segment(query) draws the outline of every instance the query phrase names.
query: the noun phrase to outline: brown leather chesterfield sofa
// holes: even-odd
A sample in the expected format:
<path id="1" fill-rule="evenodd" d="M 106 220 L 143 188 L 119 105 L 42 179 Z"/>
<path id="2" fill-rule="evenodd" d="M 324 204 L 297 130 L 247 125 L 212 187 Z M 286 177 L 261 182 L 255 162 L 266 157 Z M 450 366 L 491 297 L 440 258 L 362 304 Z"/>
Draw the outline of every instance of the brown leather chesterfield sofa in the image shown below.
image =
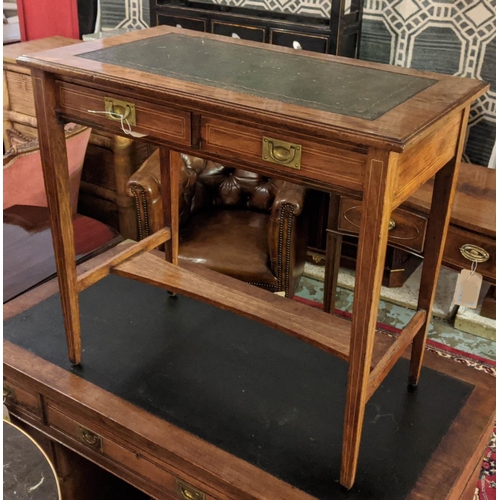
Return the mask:
<path id="1" fill-rule="evenodd" d="M 274 292 L 283 290 L 288 298 L 293 295 L 304 268 L 307 244 L 307 217 L 304 211 L 306 188 L 286 182 L 272 179 L 247 171 L 226 167 L 214 162 L 182 154 L 179 191 L 180 223 L 179 262 L 187 261 L 202 264 L 211 269 Z M 128 183 L 129 194 L 135 199 L 140 240 L 163 227 L 159 156 L 158 150 L 131 177 Z"/>

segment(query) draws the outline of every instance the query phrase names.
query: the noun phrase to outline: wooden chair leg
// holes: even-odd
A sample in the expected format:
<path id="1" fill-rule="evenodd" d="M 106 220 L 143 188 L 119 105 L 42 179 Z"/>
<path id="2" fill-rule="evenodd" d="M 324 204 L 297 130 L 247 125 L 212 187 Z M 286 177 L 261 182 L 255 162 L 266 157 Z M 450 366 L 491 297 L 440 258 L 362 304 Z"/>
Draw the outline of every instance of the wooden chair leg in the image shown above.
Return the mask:
<path id="1" fill-rule="evenodd" d="M 34 98 L 38 119 L 38 130 L 42 167 L 49 211 L 54 249 L 68 348 L 69 359 L 75 365 L 80 363 L 81 357 L 80 319 L 77 286 L 76 261 L 74 237 L 70 199 L 69 176 L 65 137 L 63 124 L 59 122 L 56 113 L 56 89 L 54 81 L 54 76 L 33 70 L 32 75 Z"/>
<path id="2" fill-rule="evenodd" d="M 355 479 L 365 408 L 378 309 L 392 205 L 392 189 L 394 174 L 393 161 L 385 152 L 371 151 L 367 163 L 365 184 L 356 272 L 353 315 L 350 347 L 348 381 L 344 425 L 342 463 L 340 483 L 348 489 L 352 487 Z"/>
<path id="3" fill-rule="evenodd" d="M 461 132 L 458 142 L 455 157 L 446 164 L 435 176 L 434 186 L 428 225 L 424 246 L 424 257 L 417 309 L 422 309 L 427 311 L 426 321 L 413 340 L 409 377 L 409 386 L 415 388 L 418 383 L 422 367 L 428 328 L 432 315 L 432 310 L 448 228 L 458 176 L 464 142 L 466 134 L 469 107 L 464 110 L 462 117 Z"/>

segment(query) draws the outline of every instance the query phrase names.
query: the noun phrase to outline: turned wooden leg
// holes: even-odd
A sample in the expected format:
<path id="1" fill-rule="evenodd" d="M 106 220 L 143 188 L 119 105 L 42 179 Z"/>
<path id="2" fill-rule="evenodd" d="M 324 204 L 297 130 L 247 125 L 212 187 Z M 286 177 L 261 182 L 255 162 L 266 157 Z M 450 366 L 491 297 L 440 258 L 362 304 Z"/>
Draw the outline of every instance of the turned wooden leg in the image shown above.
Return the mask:
<path id="1" fill-rule="evenodd" d="M 166 260 L 174 264 L 178 265 L 178 254 L 179 212 L 179 174 L 181 166 L 181 158 L 178 152 L 172 151 L 165 147 L 160 147 L 161 186 L 164 220 L 164 226 L 171 228 L 171 239 L 165 243 L 165 254 Z"/>
<path id="2" fill-rule="evenodd" d="M 116 188 L 116 203 L 118 208 L 119 230 L 124 238 L 138 240 L 137 228 L 137 224 L 133 199 L 128 195 L 127 188 L 127 184 L 134 170 L 133 157 L 134 141 L 129 138 L 118 136 L 114 136 L 113 141 L 113 160 Z"/>
<path id="3" fill-rule="evenodd" d="M 338 209 L 340 201 L 340 197 L 332 194 L 330 198 L 328 219 L 327 228 L 326 253 L 324 292 L 323 306 L 325 312 L 329 313 L 333 312 L 335 308 L 337 283 L 340 266 L 340 262 L 342 242 L 342 236 L 336 232 L 338 220 Z"/>
<path id="4" fill-rule="evenodd" d="M 81 358 L 80 318 L 77 286 L 76 263 L 72 217 L 70 202 L 69 176 L 64 129 L 63 124 L 58 121 L 56 114 L 56 90 L 53 75 L 47 75 L 40 71 L 33 71 L 32 75 L 35 104 L 38 118 L 38 131 L 42 166 L 48 205 L 50 213 L 50 219 L 54 249 L 68 348 L 69 359 L 75 365 L 80 363 Z"/>
<path id="5" fill-rule="evenodd" d="M 348 381 L 344 425 L 342 463 L 340 483 L 347 488 L 351 488 L 355 480 L 367 394 L 368 381 L 370 370 L 381 287 L 391 212 L 394 177 L 394 160 L 384 151 L 370 150 L 365 173 L 364 196 L 362 207 L 362 215 L 357 259 L 350 347 Z"/>
<path id="6" fill-rule="evenodd" d="M 424 256 L 417 309 L 422 309 L 427 311 L 426 321 L 413 340 L 409 377 L 409 385 L 414 388 L 418 383 L 422 367 L 428 328 L 432 315 L 432 310 L 448 228 L 457 181 L 466 131 L 469 108 L 465 108 L 462 119 L 461 133 L 458 142 L 455 157 L 451 160 L 436 174 L 426 236 L 424 246 Z"/>

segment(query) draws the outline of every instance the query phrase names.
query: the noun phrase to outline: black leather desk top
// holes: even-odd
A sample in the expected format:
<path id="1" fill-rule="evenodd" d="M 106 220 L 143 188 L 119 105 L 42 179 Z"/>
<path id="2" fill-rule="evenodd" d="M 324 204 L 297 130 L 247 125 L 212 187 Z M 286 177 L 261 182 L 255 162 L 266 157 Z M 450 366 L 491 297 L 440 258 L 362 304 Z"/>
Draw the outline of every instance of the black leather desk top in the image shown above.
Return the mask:
<path id="1" fill-rule="evenodd" d="M 423 468 L 472 391 L 472 386 L 424 367 L 419 389 L 412 394 L 407 391 L 408 362 L 401 359 L 367 405 L 357 478 L 353 489 L 348 492 L 338 485 L 347 371 L 346 363 L 294 338 L 231 313 L 184 297 L 170 298 L 164 290 L 111 275 L 80 294 L 82 327 L 83 361 L 81 368 L 73 369 L 68 362 L 59 295 L 54 296 L 3 324 L 5 339 L 192 433 L 321 499 L 403 500 L 412 488 Z"/>
<path id="2" fill-rule="evenodd" d="M 375 119 L 434 84 L 436 80 L 375 69 L 358 67 L 338 62 L 324 61 L 303 55 L 275 52 L 262 47 L 251 47 L 204 38 L 174 34 L 166 34 L 82 54 L 79 57 L 112 64 L 209 86 L 248 94 L 315 109 L 370 120 Z"/>

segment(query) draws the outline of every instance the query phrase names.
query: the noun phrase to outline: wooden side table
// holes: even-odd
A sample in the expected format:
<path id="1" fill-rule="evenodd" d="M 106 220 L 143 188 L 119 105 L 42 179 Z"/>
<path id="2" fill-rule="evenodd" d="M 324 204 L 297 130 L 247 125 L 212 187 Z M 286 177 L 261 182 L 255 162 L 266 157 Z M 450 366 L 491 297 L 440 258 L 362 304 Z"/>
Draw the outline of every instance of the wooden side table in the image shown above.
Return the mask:
<path id="1" fill-rule="evenodd" d="M 354 484 L 366 404 L 407 347 L 413 342 L 409 381 L 415 387 L 420 379 L 426 337 L 451 210 L 470 103 L 488 88 L 483 82 L 298 51 L 165 27 L 159 27 L 21 58 L 18 62 L 32 69 L 43 165 L 52 220 L 54 244 L 70 361 L 76 365 L 82 360 L 78 294 L 111 273 L 148 283 L 204 301 L 274 327 L 349 362 L 340 483 L 350 489 Z M 218 284 L 201 269 L 188 271 L 177 266 L 178 242 L 178 194 L 179 156 L 169 151 L 182 151 L 283 179 L 338 193 L 362 193 L 361 227 L 352 323 L 239 283 L 228 286 Z M 65 148 L 61 117 L 127 135 L 131 132 L 160 146 L 165 228 L 77 279 L 70 217 Z M 436 175 L 424 251 L 425 255 L 417 312 L 395 342 L 382 354 L 377 350 L 375 330 L 385 250 L 392 211 L 432 176 Z M 165 242 L 167 262 L 147 252 Z"/>

